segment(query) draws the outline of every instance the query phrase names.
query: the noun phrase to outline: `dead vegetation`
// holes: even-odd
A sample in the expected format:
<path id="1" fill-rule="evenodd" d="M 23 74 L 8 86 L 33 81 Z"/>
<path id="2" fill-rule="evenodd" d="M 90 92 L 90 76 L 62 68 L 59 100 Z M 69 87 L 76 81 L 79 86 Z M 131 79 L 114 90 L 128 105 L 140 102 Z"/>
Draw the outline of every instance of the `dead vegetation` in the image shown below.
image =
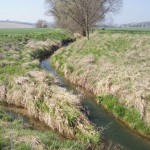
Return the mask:
<path id="1" fill-rule="evenodd" d="M 41 121 L 45 122 L 48 126 L 69 138 L 81 138 L 85 143 L 88 140 L 94 141 L 95 137 L 95 142 L 97 142 L 99 138 L 99 136 L 92 126 L 86 118 L 80 111 L 81 107 L 80 100 L 77 96 L 75 96 L 71 93 L 68 92 L 64 89 L 53 84 L 53 78 L 47 73 L 43 71 L 31 71 L 33 72 L 29 72 L 27 76 L 21 77 L 17 77 L 10 83 L 9 81 L 8 93 L 7 91 L 6 100 L 7 104 L 12 104 L 19 107 L 23 107 L 27 109 L 29 113 L 30 114 L 37 118 Z"/>
<path id="2" fill-rule="evenodd" d="M 38 150 L 61 149 L 79 149 L 84 150 L 84 145 L 81 145 L 79 142 L 71 140 L 66 139 L 62 139 L 58 134 L 52 131 L 44 130 L 41 131 L 41 130 L 30 129 L 30 127 L 28 124 L 26 125 L 21 118 L 14 118 L 10 116 L 3 111 L 0 110 L 0 149 L 17 149 L 34 150 Z"/>
<path id="3" fill-rule="evenodd" d="M 116 33 L 112 34 L 108 33 L 102 33 L 100 36 L 98 33 L 94 33 L 91 37 L 91 41 L 88 41 L 84 38 L 72 44 L 68 47 L 57 52 L 53 55 L 52 62 L 60 71 L 64 73 L 65 77 L 73 83 L 80 86 L 85 88 L 88 91 L 93 93 L 98 96 L 107 95 L 112 95 L 119 98 L 120 103 L 130 108 L 135 108 L 140 114 L 143 121 L 150 127 L 150 101 L 149 97 L 150 93 L 150 80 L 149 76 L 150 72 L 150 61 L 149 57 L 150 53 L 150 46 L 149 35 L 130 34 L 122 34 Z"/>
<path id="4" fill-rule="evenodd" d="M 100 143 L 99 138 L 100 136 L 98 132 L 95 128 L 88 120 L 85 116 L 80 110 L 82 106 L 81 105 L 79 97 L 74 95 L 70 92 L 66 91 L 65 89 L 55 85 L 55 80 L 53 76 L 45 71 L 39 67 L 39 59 L 42 50 L 42 54 L 45 55 L 45 51 L 51 52 L 55 48 L 54 46 L 60 47 L 61 41 L 49 39 L 45 41 L 28 41 L 28 43 L 24 45 L 22 51 L 15 50 L 11 51 L 3 50 L 3 53 L 7 59 L 0 60 L 1 71 L 2 73 L 0 76 L 0 100 L 1 104 L 6 103 L 10 105 L 14 105 L 18 107 L 22 107 L 26 109 L 29 113 L 31 115 L 43 122 L 47 125 L 53 130 L 57 131 L 61 134 L 66 136 L 67 138 L 79 140 L 85 147 L 89 147 L 91 145 L 99 145 Z M 24 139 L 27 143 L 32 141 L 28 140 L 32 137 L 29 136 L 27 141 L 22 137 L 18 139 L 20 142 Z M 34 137 L 32 143 L 34 143 L 36 149 L 38 145 L 35 144 L 38 139 Z M 43 148 L 39 141 L 39 145 L 43 150 Z"/>

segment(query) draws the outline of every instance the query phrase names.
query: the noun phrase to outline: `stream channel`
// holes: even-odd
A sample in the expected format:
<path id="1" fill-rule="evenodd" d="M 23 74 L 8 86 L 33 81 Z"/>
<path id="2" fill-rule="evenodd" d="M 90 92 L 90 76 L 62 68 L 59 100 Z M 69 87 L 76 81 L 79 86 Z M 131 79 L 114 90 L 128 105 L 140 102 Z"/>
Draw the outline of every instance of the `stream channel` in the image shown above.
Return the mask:
<path id="1" fill-rule="evenodd" d="M 28 128 L 34 130 L 42 131 L 46 131 L 51 130 L 50 127 L 49 127 L 43 122 L 42 122 L 30 115 L 29 115 L 27 110 L 23 108 L 18 108 L 14 106 L 10 105 L 10 106 L 8 105 L 4 106 L 0 105 L 0 109 L 3 110 L 3 111 L 14 119 L 21 119 L 22 123 L 24 124 L 24 128 Z"/>
<path id="2" fill-rule="evenodd" d="M 54 75 L 58 82 L 57 84 L 62 87 L 67 89 L 67 90 L 72 92 L 75 94 L 83 95 L 81 97 L 83 105 L 84 108 L 88 108 L 89 114 L 88 112 L 88 117 L 90 121 L 96 125 L 96 127 L 105 127 L 107 128 L 103 131 L 106 136 L 115 143 L 121 145 L 123 150 L 150 150 L 150 141 L 147 139 L 138 135 L 138 134 L 134 132 L 122 123 L 116 119 L 103 108 L 97 105 L 95 99 L 96 98 L 82 89 L 79 88 L 72 84 L 63 77 L 63 75 L 62 75 L 55 70 L 50 63 L 50 59 L 46 59 L 42 61 L 41 62 L 41 67 L 45 68 L 46 70 L 50 72 Z"/>

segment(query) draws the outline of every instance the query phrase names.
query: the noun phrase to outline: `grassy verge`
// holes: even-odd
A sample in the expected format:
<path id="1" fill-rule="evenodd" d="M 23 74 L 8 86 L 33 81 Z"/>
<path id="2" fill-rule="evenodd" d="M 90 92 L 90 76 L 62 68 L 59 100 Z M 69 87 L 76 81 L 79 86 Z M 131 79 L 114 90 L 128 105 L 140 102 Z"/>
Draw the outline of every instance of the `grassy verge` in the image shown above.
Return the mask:
<path id="1" fill-rule="evenodd" d="M 107 95 L 105 96 L 100 96 L 97 98 L 97 102 L 99 105 L 103 105 L 108 111 L 113 112 L 114 115 L 118 118 L 125 122 L 133 129 L 145 135 L 146 135 L 150 136 L 150 129 L 145 122 L 144 123 L 139 112 L 134 108 L 129 108 L 124 105 L 125 103 L 126 102 L 122 103 L 119 103 L 119 102 L 118 98 L 115 97 L 111 95 Z"/>
<path id="2" fill-rule="evenodd" d="M 71 39 L 71 35 L 64 31 L 59 29 L 53 30 L 32 30 L 33 31 L 19 30 L 6 30 L 5 32 L 0 30 L 0 83 L 0 102 L 14 105 L 20 107 L 26 108 L 29 113 L 30 114 L 41 121 L 42 121 L 52 129 L 55 130 L 64 135 L 68 138 L 76 140 L 85 147 L 95 146 L 100 144 L 99 135 L 95 128 L 81 112 L 81 106 L 79 97 L 74 95 L 70 92 L 66 91 L 65 89 L 55 85 L 55 78 L 50 74 L 43 70 L 39 66 L 39 58 L 44 57 L 45 54 L 53 52 L 53 50 L 61 45 L 63 39 L 63 42 L 68 39 Z M 3 132 L 3 137 L 7 137 L 7 132 Z M 30 148 L 29 144 L 24 145 L 26 149 Z M 19 132 L 14 129 L 17 135 Z M 1 145 L 5 146 L 5 143 Z M 56 143 L 57 146 L 57 140 Z"/>
<path id="3" fill-rule="evenodd" d="M 77 141 L 65 140 L 60 138 L 60 136 L 55 133 L 51 131 L 36 131 L 26 127 L 26 128 L 21 119 L 14 119 L 1 110 L 0 111 L 0 149 L 6 149 L 25 150 L 29 150 L 36 149 L 40 150 L 51 149 L 77 149 L 75 150 L 79 149 L 84 150 L 85 147 L 78 142 Z M 4 127 L 5 125 L 5 129 Z"/>
<path id="4" fill-rule="evenodd" d="M 89 41 L 85 38 L 83 38 L 70 45 L 69 47 L 61 49 L 53 55 L 51 60 L 53 64 L 59 71 L 63 72 L 65 77 L 73 83 L 84 88 L 88 91 L 92 93 L 96 96 L 102 97 L 102 104 L 104 105 L 112 112 L 118 117 L 123 119 L 126 123 L 131 125 L 131 127 L 145 134 L 149 135 L 150 119 L 150 101 L 149 97 L 150 93 L 150 86 L 149 82 L 150 66 L 149 67 L 150 61 L 149 57 L 150 51 L 150 47 L 149 34 L 134 32 L 134 34 L 131 32 L 126 32 L 121 33 L 117 31 L 97 31 L 96 33 L 92 34 Z M 110 95 L 117 97 L 117 101 L 114 102 L 114 98 L 109 96 Z M 104 97 L 102 95 L 108 95 L 108 96 Z M 110 106 L 112 105 L 112 109 L 108 107 Z"/>

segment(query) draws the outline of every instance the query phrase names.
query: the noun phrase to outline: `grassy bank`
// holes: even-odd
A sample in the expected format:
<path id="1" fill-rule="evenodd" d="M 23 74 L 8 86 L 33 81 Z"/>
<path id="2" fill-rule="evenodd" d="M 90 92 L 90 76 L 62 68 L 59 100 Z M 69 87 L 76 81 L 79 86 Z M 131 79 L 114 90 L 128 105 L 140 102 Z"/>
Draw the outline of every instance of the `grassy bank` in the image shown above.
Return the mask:
<path id="1" fill-rule="evenodd" d="M 78 149 L 78 147 L 85 148 L 92 146 L 98 146 L 100 142 L 99 138 L 100 136 L 93 125 L 92 125 L 81 111 L 81 105 L 79 97 L 74 95 L 63 88 L 56 85 L 54 76 L 48 73 L 39 67 L 39 59 L 44 56 L 53 53 L 54 49 L 61 46 L 63 41 L 71 39 L 71 35 L 64 31 L 59 29 L 52 30 L 50 29 L 47 30 L 43 29 L 39 30 L 35 29 L 26 30 L 17 29 L 13 30 L 0 30 L 0 103 L 3 104 L 5 103 L 19 107 L 27 108 L 28 113 L 43 122 L 47 125 L 53 130 L 55 130 L 64 135 L 68 138 L 79 141 L 72 144 L 77 144 L 75 149 Z M 12 122 L 2 122 L 1 129 L 2 134 L 1 139 L 1 146 L 4 147 L 6 146 L 5 141 L 12 139 L 8 137 L 11 126 L 14 133 L 14 143 L 19 142 L 19 146 L 22 142 L 21 138 L 22 139 L 29 137 L 23 144 L 27 149 L 31 149 L 28 139 L 37 137 L 40 144 L 44 146 L 47 141 L 49 150 L 53 144 L 53 140 L 51 144 L 48 144 L 53 136 L 52 133 L 40 133 L 32 131 L 25 130 L 20 127 L 22 123 L 16 123 L 19 127 L 15 127 Z M 54 143 L 59 145 L 56 149 L 70 148 L 71 142 L 67 142 L 61 141 L 54 136 Z M 6 128 L 4 131 L 3 125 L 6 124 Z M 41 137 L 45 138 L 42 141 Z M 78 143 L 79 142 L 81 146 L 80 147 Z M 35 142 L 37 141 L 35 138 Z M 36 146 L 38 145 L 32 144 Z"/>
<path id="2" fill-rule="evenodd" d="M 150 72 L 150 61 L 149 57 L 150 53 L 150 35 L 143 32 L 139 33 L 134 31 L 134 34 L 131 32 L 122 31 L 121 33 L 117 31 L 97 31 L 93 34 L 92 34 L 89 41 L 85 38 L 77 41 L 66 48 L 63 48 L 54 54 L 51 60 L 54 65 L 59 71 L 63 72 L 65 77 L 73 83 L 84 88 L 98 97 L 97 103 L 104 105 L 109 111 L 113 112 L 115 116 L 121 119 L 128 124 L 134 129 L 149 136 L 150 136 L 150 83 L 149 85 L 150 80 L 149 76 Z"/>
<path id="3" fill-rule="evenodd" d="M 25 125 L 21 119 L 15 119 L 10 116 L 4 112 L 5 111 L 0 110 L 0 149 L 6 149 L 25 150 L 29 150 L 36 149 L 40 150 L 51 149 L 79 149 L 84 150 L 84 145 L 82 145 L 78 142 L 73 141 L 69 140 L 65 140 L 61 138 L 60 137 L 60 136 L 55 133 L 51 131 L 41 131 L 30 129 L 26 124 Z"/>

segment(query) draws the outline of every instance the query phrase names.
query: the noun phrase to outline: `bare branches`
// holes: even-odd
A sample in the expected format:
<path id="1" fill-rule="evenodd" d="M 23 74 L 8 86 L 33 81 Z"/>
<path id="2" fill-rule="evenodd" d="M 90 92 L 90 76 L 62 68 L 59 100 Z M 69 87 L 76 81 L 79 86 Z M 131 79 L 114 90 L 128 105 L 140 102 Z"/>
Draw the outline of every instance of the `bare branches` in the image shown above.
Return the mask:
<path id="1" fill-rule="evenodd" d="M 105 17 L 105 15 L 110 12 L 112 13 L 116 13 L 121 7 L 122 3 L 122 0 L 46 0 L 46 1 L 49 5 L 49 11 L 55 17 L 57 25 L 61 27 L 66 28 L 74 32 L 79 32 L 83 35 L 88 37 L 89 39 L 89 32 L 91 27 L 96 23 L 104 19 Z"/>
<path id="2" fill-rule="evenodd" d="M 36 28 L 47 28 L 48 26 L 48 25 L 47 21 L 39 19 L 36 23 Z"/>

